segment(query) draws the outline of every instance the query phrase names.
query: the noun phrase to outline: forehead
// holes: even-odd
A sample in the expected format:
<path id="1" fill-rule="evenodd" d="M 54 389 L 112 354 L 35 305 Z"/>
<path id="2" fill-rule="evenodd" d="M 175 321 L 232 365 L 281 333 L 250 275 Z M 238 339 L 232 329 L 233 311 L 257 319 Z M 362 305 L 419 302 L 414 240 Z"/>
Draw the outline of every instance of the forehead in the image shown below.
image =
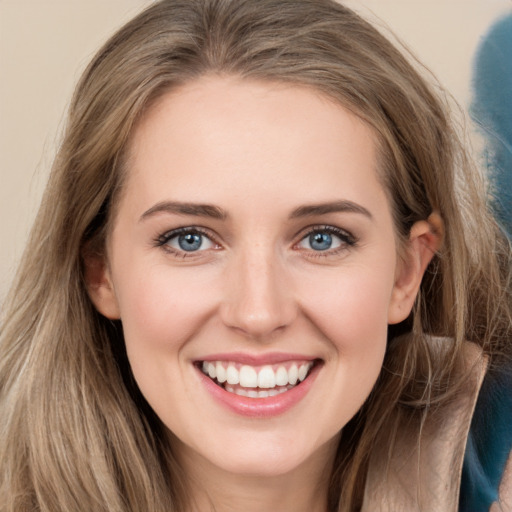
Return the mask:
<path id="1" fill-rule="evenodd" d="M 284 194 L 298 203 L 338 198 L 325 198 L 326 193 L 335 195 L 345 191 L 357 195 L 366 190 L 366 195 L 381 196 L 383 189 L 377 175 L 377 144 L 373 130 L 359 118 L 337 103 L 309 88 L 279 83 L 259 82 L 230 77 L 204 77 L 167 93 L 153 103 L 135 129 L 129 149 L 127 186 L 135 195 L 156 197 L 165 193 L 187 195 L 186 200 L 209 201 L 212 193 L 218 193 L 222 197 L 262 189 L 269 195 Z"/>

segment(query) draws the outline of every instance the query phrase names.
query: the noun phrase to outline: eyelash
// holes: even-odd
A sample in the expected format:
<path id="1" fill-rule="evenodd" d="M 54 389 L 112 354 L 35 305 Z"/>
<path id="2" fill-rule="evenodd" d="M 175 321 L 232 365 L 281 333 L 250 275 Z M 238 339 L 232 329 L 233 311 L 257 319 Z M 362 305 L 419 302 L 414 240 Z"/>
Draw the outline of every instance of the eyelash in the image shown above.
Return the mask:
<path id="1" fill-rule="evenodd" d="M 155 241 L 155 246 L 163 248 L 167 252 L 173 255 L 184 259 L 196 256 L 197 258 L 197 254 L 204 251 L 192 251 L 188 252 L 183 250 L 178 250 L 168 245 L 171 240 L 181 235 L 194 234 L 200 235 L 210 240 L 213 244 L 218 246 L 220 245 L 210 231 L 207 230 L 200 227 L 192 226 L 188 227 L 184 227 L 175 229 L 158 236 Z"/>
<path id="2" fill-rule="evenodd" d="M 293 247 L 300 251 L 308 252 L 308 257 L 318 258 L 335 256 L 357 245 L 358 241 L 352 234 L 345 230 L 329 225 L 315 225 L 307 228 L 302 233 L 300 239 Z M 182 259 L 193 257 L 197 257 L 198 253 L 205 252 L 200 250 L 192 251 L 178 250 L 168 245 L 170 241 L 181 235 L 194 234 L 200 235 L 207 238 L 210 242 L 219 247 L 220 245 L 210 231 L 200 227 L 194 226 L 189 226 L 175 229 L 167 232 L 157 237 L 154 242 L 154 246 L 163 248 L 167 252 Z M 313 234 L 324 234 L 335 235 L 341 242 L 339 247 L 333 249 L 319 250 L 300 248 L 297 246 Z"/>
<path id="3" fill-rule="evenodd" d="M 315 234 L 327 234 L 336 236 L 340 241 L 340 246 L 332 249 L 321 250 L 303 249 L 298 248 L 298 250 L 302 250 L 308 253 L 308 257 L 313 258 L 321 258 L 334 257 L 356 246 L 359 241 L 351 233 L 343 229 L 330 225 L 315 225 L 307 228 L 301 235 L 300 240 L 293 246 L 296 247 L 305 240 Z"/>

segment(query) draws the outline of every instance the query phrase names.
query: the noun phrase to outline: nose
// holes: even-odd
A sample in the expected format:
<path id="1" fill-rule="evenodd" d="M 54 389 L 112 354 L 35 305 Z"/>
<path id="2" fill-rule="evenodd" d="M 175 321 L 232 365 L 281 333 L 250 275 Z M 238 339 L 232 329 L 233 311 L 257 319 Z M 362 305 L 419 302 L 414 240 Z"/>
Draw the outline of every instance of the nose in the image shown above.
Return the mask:
<path id="1" fill-rule="evenodd" d="M 221 309 L 221 316 L 225 325 L 242 333 L 248 337 L 264 341 L 277 332 L 281 331 L 290 325 L 297 315 L 297 307 L 284 263 L 272 254 L 270 250 L 256 248 L 247 252 L 235 259 L 228 269 L 225 281 L 225 295 Z"/>

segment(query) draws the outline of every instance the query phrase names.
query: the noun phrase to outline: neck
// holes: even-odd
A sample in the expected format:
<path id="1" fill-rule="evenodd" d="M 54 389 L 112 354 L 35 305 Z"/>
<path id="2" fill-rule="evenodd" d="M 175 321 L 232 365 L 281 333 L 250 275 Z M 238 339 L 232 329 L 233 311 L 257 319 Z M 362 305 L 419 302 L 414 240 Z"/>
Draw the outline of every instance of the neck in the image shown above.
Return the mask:
<path id="1" fill-rule="evenodd" d="M 250 512 L 266 512 L 270 510 L 278 510 L 282 512 L 328 512 L 328 489 L 338 437 L 328 443 L 299 466 L 284 474 L 254 475 L 229 472 L 210 464 L 203 459 L 199 461 L 194 457 L 184 457 L 181 461 L 188 483 L 187 496 L 190 501 L 188 512 Z"/>

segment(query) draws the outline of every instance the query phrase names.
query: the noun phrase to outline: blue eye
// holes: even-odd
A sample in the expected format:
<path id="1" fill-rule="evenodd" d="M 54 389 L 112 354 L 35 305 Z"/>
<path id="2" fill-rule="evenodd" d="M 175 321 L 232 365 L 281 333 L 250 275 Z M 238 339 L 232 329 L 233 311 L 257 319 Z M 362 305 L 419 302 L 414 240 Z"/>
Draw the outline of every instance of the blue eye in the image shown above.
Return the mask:
<path id="1" fill-rule="evenodd" d="M 216 244 L 206 235 L 202 233 L 197 229 L 193 228 L 179 228 L 181 229 L 174 230 L 160 237 L 157 242 L 159 246 L 163 246 L 176 253 L 190 253 L 215 248 Z"/>
<path id="2" fill-rule="evenodd" d="M 203 242 L 203 238 L 202 235 L 195 233 L 190 233 L 183 235 L 178 235 L 177 240 L 179 246 L 182 250 L 190 252 L 199 250 Z"/>
<path id="3" fill-rule="evenodd" d="M 313 228 L 299 243 L 298 247 L 316 252 L 323 252 L 335 250 L 341 248 L 355 245 L 356 241 L 349 233 L 333 226 Z"/>
<path id="4" fill-rule="evenodd" d="M 309 243 L 312 249 L 319 251 L 323 251 L 327 250 L 331 248 L 333 243 L 333 237 L 328 233 L 322 232 L 316 232 L 318 233 L 313 233 L 309 235 Z"/>

